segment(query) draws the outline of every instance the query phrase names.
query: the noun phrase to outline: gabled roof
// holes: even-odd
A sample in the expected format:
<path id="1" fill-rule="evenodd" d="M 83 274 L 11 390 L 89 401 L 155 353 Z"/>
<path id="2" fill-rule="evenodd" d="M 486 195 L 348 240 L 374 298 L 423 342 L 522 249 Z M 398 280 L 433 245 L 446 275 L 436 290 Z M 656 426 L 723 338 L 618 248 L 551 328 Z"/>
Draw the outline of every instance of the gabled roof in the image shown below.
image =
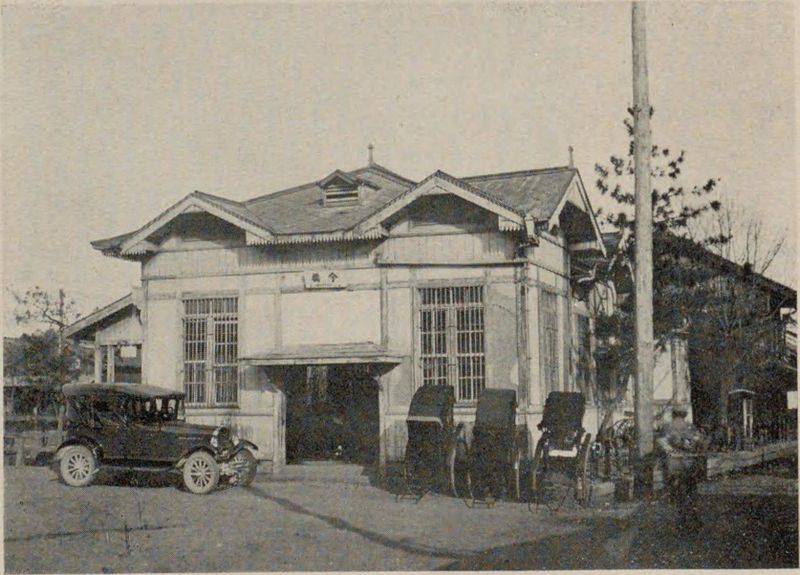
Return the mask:
<path id="1" fill-rule="evenodd" d="M 362 179 L 337 169 L 322 180 L 317 184 L 322 188 L 324 188 L 332 183 L 339 181 L 354 187 L 360 185 L 366 185 L 373 188 L 378 187 L 367 180 Z"/>
<path id="2" fill-rule="evenodd" d="M 738 277 L 747 277 L 760 289 L 772 293 L 784 302 L 784 307 L 797 308 L 797 290 L 747 268 L 743 265 L 728 259 L 712 251 L 694 240 L 667 232 L 658 239 L 663 242 L 678 253 L 700 260 L 723 273 Z"/>
<path id="3" fill-rule="evenodd" d="M 189 210 L 207 211 L 247 231 L 247 244 L 257 244 L 378 238 L 386 234 L 381 225 L 381 217 L 387 217 L 396 211 L 395 207 L 407 204 L 404 199 L 416 197 L 423 184 L 436 179 L 440 186 L 498 214 L 503 231 L 524 229 L 531 235 L 536 222 L 549 221 L 561 211 L 573 181 L 579 181 L 577 170 L 567 167 L 551 168 L 457 178 L 439 170 L 418 184 L 374 162 L 364 167 L 347 172 L 337 170 L 322 180 L 305 184 L 241 202 L 199 192 L 192 193 L 134 232 L 92 242 L 95 248 L 109 255 L 134 259 L 156 247 L 147 240 L 178 215 Z M 323 186 L 337 180 L 367 186 L 358 202 L 351 205 L 325 206 Z M 586 193 L 579 187 L 583 198 Z"/>
<path id="4" fill-rule="evenodd" d="M 248 243 L 267 243 L 272 237 L 272 233 L 266 225 L 240 202 L 201 192 L 195 190 L 134 232 L 92 242 L 93 247 L 108 254 L 125 257 L 135 257 L 155 248 L 146 239 L 161 229 L 181 214 L 199 211 L 208 212 L 245 230 L 248 235 Z"/>
<path id="5" fill-rule="evenodd" d="M 120 313 L 130 311 L 136 304 L 132 292 L 121 298 L 79 319 L 64 329 L 64 337 L 82 339 L 88 332 L 93 331 L 110 322 Z"/>
<path id="6" fill-rule="evenodd" d="M 419 183 L 394 198 L 359 224 L 360 229 L 367 230 L 379 224 L 408 205 L 420 196 L 432 193 L 450 193 L 477 204 L 482 207 L 515 224 L 521 229 L 524 225 L 524 213 L 493 196 L 486 194 L 479 189 L 467 183 L 441 171 L 436 171 Z"/>
<path id="7" fill-rule="evenodd" d="M 553 216 L 577 171 L 573 168 L 565 167 L 554 167 L 545 169 L 531 170 L 466 177 L 461 180 L 481 190 L 488 195 L 503 201 L 521 212 L 532 215 L 536 221 L 548 220 Z"/>

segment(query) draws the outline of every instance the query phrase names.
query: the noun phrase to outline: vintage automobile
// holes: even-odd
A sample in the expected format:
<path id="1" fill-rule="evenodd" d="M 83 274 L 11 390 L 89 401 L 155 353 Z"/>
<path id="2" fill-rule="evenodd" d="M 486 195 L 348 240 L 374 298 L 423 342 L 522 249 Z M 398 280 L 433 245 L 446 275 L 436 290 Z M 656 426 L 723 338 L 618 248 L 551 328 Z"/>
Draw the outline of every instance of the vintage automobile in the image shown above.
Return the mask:
<path id="1" fill-rule="evenodd" d="M 252 451 L 258 449 L 253 443 L 239 438 L 227 427 L 202 425 L 187 423 L 184 418 L 184 393 L 142 384 L 65 384 L 62 390 L 67 403 L 67 417 L 64 440 L 58 448 L 52 466 L 67 485 L 81 487 L 89 485 L 100 469 L 143 471 L 170 471 L 182 474 L 183 484 L 191 493 L 206 494 L 215 489 L 222 478 L 234 485 L 247 486 L 253 481 L 256 471 L 256 461 Z"/>

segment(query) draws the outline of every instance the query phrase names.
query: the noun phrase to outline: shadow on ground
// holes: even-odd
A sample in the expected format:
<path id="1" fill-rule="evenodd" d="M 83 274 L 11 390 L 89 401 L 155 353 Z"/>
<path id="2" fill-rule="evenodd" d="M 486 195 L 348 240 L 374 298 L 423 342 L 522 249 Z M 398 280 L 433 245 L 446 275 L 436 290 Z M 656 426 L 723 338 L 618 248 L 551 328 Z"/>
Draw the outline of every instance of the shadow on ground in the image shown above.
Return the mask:
<path id="1" fill-rule="evenodd" d="M 471 552 L 436 548 L 400 540 L 395 540 L 380 533 L 360 527 L 338 517 L 317 512 L 306 508 L 288 499 L 270 494 L 258 487 L 251 487 L 250 491 L 259 497 L 276 503 L 288 511 L 321 520 L 333 528 L 354 533 L 366 539 L 392 549 L 396 549 L 408 553 L 430 557 L 449 559 L 465 558 L 471 556 Z"/>
<path id="2" fill-rule="evenodd" d="M 598 518 L 589 520 L 575 532 L 544 537 L 535 541 L 499 547 L 448 564 L 444 569 L 461 571 L 482 570 L 557 570 L 580 569 L 679 569 L 726 568 L 730 569 L 779 568 L 798 568 L 797 498 L 784 496 L 705 496 L 702 507 L 703 527 L 695 532 L 687 532 L 678 528 L 678 518 L 672 506 L 662 499 L 644 504 L 628 519 Z"/>

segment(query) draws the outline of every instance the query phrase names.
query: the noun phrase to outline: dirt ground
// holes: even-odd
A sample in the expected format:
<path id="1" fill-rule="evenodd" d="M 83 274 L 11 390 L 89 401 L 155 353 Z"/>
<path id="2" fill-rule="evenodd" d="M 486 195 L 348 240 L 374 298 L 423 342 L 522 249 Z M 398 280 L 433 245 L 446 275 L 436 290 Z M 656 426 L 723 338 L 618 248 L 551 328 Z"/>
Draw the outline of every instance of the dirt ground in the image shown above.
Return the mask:
<path id="1" fill-rule="evenodd" d="M 277 481 L 260 477 L 250 489 L 223 489 L 206 496 L 195 496 L 175 488 L 167 479 L 150 486 L 136 486 L 143 480 L 109 476 L 89 488 L 75 489 L 62 485 L 48 468 L 5 468 L 5 571 L 13 573 L 46 572 L 285 571 L 347 570 L 542 569 L 652 567 L 797 566 L 797 476 L 780 477 L 771 469 L 703 485 L 704 535 L 688 537 L 675 530 L 670 507 L 663 501 L 602 510 L 568 509 L 553 513 L 542 509 L 532 514 L 523 503 L 500 502 L 492 508 L 468 509 L 461 500 L 431 494 L 418 503 L 396 500 L 392 493 L 367 484 L 344 481 L 306 480 Z"/>

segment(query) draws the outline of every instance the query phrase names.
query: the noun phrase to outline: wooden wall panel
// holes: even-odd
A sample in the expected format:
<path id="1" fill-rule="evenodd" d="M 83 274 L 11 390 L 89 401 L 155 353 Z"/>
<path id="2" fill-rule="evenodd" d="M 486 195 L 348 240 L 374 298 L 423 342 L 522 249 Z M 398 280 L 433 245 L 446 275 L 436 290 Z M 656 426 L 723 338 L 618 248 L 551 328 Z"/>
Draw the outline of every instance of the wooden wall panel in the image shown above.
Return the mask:
<path id="1" fill-rule="evenodd" d="M 483 232 L 471 234 L 444 234 L 424 236 L 405 236 L 388 238 L 380 247 L 379 261 L 389 263 L 470 263 L 495 262 L 513 259 L 516 244 L 513 237 L 495 232 Z"/>

